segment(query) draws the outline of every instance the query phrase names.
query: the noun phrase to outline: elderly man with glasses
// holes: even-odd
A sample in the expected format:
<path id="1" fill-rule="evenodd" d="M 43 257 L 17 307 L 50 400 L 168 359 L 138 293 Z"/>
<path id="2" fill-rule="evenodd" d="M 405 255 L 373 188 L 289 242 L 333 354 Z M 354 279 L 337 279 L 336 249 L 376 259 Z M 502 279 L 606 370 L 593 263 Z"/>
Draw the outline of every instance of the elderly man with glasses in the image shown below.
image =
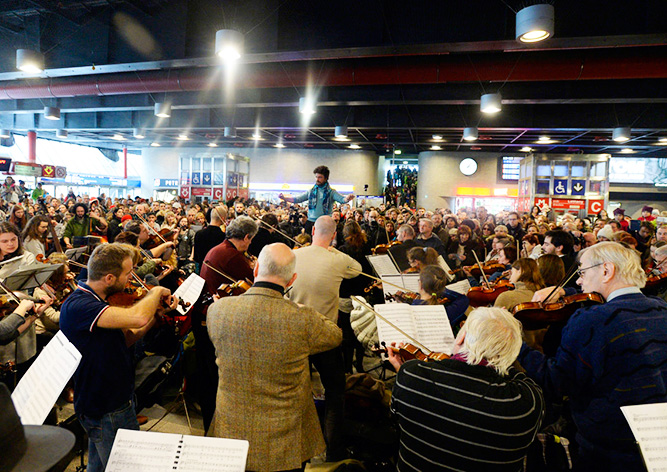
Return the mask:
<path id="1" fill-rule="evenodd" d="M 630 471 L 643 469 L 642 459 L 630 429 L 620 410 L 620 406 L 667 402 L 667 302 L 641 293 L 647 280 L 637 252 L 615 242 L 602 242 L 582 251 L 577 282 L 585 293 L 596 292 L 604 297 L 605 303 L 581 308 L 572 315 L 563 330 L 560 345 L 554 357 L 548 357 L 524 344 L 518 359 L 528 374 L 542 386 L 547 397 L 556 400 L 568 396 L 573 420 L 577 428 L 576 440 L 579 446 L 579 456 L 574 470 Z M 537 300 L 549 289 L 536 293 Z"/>

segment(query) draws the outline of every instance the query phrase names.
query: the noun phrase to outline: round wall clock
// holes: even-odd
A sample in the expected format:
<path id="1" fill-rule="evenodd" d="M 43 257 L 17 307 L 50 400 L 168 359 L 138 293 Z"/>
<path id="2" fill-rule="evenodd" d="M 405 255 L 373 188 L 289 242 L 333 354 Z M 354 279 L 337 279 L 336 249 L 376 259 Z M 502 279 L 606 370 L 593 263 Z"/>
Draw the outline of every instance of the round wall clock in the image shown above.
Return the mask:
<path id="1" fill-rule="evenodd" d="M 460 162 L 459 166 L 461 173 L 467 176 L 473 175 L 477 171 L 478 165 L 476 161 L 472 158 L 465 158 Z"/>

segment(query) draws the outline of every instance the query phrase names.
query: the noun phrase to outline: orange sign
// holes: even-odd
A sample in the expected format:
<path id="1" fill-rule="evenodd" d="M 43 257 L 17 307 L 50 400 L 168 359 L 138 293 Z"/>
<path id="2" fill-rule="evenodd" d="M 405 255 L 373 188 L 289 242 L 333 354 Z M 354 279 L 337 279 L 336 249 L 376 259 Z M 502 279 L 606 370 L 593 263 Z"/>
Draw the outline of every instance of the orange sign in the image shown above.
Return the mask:
<path id="1" fill-rule="evenodd" d="M 43 165 L 42 168 L 42 177 L 46 177 L 51 178 L 55 177 L 55 166 L 51 165 Z"/>

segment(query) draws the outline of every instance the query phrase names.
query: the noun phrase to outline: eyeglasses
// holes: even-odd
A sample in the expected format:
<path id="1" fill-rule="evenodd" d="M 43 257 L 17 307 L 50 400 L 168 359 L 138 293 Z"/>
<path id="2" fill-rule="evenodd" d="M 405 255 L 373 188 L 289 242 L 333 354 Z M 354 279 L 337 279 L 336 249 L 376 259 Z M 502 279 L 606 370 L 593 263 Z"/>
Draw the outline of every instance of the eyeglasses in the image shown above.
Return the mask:
<path id="1" fill-rule="evenodd" d="M 585 268 L 581 268 L 577 270 L 577 275 L 578 273 L 579 277 L 583 277 L 583 273 L 587 270 L 601 265 L 605 263 L 606 262 L 600 262 L 602 263 L 595 264 Z"/>

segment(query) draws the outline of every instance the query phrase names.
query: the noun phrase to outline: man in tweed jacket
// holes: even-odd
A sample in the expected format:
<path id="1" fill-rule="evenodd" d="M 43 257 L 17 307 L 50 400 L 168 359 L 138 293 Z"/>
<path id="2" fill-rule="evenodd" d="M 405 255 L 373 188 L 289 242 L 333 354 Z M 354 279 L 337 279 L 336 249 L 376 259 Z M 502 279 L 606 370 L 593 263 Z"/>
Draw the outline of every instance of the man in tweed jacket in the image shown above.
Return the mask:
<path id="1" fill-rule="evenodd" d="M 209 435 L 213 436 L 248 440 L 250 444 L 246 469 L 253 471 L 269 471 L 300 470 L 304 462 L 324 451 L 325 445 L 312 397 L 308 361 L 309 355 L 332 349 L 341 343 L 342 333 L 335 323 L 316 311 L 283 298 L 284 290 L 292 284 L 296 278 L 294 253 L 283 243 L 267 245 L 261 252 L 254 270 L 255 284 L 242 296 L 222 298 L 208 309 L 207 324 L 210 338 L 215 347 L 219 374 L 219 380 L 215 413 Z"/>

